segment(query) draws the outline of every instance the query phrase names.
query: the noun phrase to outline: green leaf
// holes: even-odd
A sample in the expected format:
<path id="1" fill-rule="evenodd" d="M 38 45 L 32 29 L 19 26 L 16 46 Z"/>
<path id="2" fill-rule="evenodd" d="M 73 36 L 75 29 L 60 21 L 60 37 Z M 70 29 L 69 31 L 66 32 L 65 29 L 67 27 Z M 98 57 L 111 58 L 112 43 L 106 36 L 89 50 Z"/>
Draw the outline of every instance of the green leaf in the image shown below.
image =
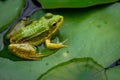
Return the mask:
<path id="1" fill-rule="evenodd" d="M 24 0 L 3 0 L 5 1 L 0 1 L 0 32 L 4 30 L 11 22 L 17 18 L 20 13 L 21 9 L 23 8 L 23 4 Z"/>
<path id="2" fill-rule="evenodd" d="M 64 63 L 58 65 L 49 70 L 38 78 L 37 80 L 107 80 L 107 79 L 104 68 L 102 67 L 93 60 L 90 58 L 84 58 L 78 59 L 80 58 L 77 58 L 73 59 Z"/>
<path id="3" fill-rule="evenodd" d="M 37 0 L 41 3 L 42 7 L 43 8 L 47 9 L 54 8 L 81 8 L 95 5 L 109 3 L 114 2 L 119 0 Z"/>
<path id="4" fill-rule="evenodd" d="M 107 73 L 108 79 L 109 80 L 120 80 L 120 74 L 119 76 L 120 72 L 120 66 L 116 66 L 116 67 L 108 69 L 106 73 Z"/>

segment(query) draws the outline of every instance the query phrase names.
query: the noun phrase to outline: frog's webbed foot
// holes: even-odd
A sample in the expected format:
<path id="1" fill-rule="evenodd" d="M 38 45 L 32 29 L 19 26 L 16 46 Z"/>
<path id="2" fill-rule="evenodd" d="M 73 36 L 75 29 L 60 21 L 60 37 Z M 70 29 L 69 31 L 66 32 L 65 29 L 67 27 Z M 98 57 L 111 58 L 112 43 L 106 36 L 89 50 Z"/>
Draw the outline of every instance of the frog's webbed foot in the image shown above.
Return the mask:
<path id="1" fill-rule="evenodd" d="M 15 55 L 22 58 L 32 60 L 37 60 L 42 59 L 40 58 L 45 56 L 46 55 L 38 54 L 37 54 L 35 49 L 32 45 L 28 44 L 23 44 L 25 43 L 21 44 L 10 44 L 8 47 L 11 52 Z"/>
<path id="2" fill-rule="evenodd" d="M 65 45 L 62 45 L 69 39 L 67 39 L 60 43 L 51 43 L 50 39 L 46 39 L 45 42 L 46 47 L 50 49 L 57 49 L 65 47 L 69 47 Z"/>

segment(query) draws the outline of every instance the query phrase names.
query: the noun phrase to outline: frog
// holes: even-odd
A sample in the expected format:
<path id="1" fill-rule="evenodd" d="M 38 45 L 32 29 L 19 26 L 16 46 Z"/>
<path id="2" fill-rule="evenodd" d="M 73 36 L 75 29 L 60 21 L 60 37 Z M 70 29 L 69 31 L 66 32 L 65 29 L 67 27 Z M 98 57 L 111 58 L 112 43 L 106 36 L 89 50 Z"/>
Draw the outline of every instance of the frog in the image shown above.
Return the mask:
<path id="1" fill-rule="evenodd" d="M 54 42 L 54 44 L 51 40 L 51 37 L 57 32 L 63 22 L 63 18 L 64 19 L 62 15 L 55 14 L 55 15 L 51 13 L 46 13 L 45 15 L 38 19 L 33 21 L 30 21 L 26 19 L 21 20 L 17 25 L 16 23 L 16 26 L 11 30 L 10 31 L 7 35 L 7 39 L 9 40 L 10 44 L 8 46 L 9 51 L 15 55 L 16 56 L 24 59 L 33 60 L 39 60 L 44 57 L 48 55 L 41 53 L 37 52 L 36 47 L 37 46 L 43 43 L 45 43 L 45 47 L 49 49 L 59 49 L 63 47 L 66 47 L 66 45 L 64 45 L 64 43 L 65 41 L 57 43 Z"/>

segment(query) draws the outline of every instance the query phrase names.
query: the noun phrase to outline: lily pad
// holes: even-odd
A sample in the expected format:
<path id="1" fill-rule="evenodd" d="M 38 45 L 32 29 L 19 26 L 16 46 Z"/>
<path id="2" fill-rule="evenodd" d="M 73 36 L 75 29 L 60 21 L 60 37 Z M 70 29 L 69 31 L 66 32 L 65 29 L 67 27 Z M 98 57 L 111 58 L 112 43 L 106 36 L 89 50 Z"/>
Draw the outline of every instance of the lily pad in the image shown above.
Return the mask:
<path id="1" fill-rule="evenodd" d="M 105 69 L 101 66 L 98 64 L 93 60 L 89 58 L 82 58 L 78 59 L 80 58 L 77 58 L 73 59 L 64 63 L 58 65 L 49 70 L 38 78 L 37 80 L 107 80 L 107 77 L 105 73 Z"/>
<path id="2" fill-rule="evenodd" d="M 47 9 L 54 8 L 81 8 L 95 5 L 109 3 L 114 2 L 119 0 L 37 0 L 41 3 L 42 7 L 43 8 Z"/>
<path id="3" fill-rule="evenodd" d="M 24 0 L 3 0 L 1 1 L 0 2 L 0 32 L 4 30 L 11 22 L 17 18 L 21 11 L 24 5 Z"/>
<path id="4" fill-rule="evenodd" d="M 120 66 L 115 66 L 117 67 L 111 68 L 110 69 L 106 71 L 108 78 L 108 80 L 119 80 L 120 78 L 119 73 L 120 75 Z"/>

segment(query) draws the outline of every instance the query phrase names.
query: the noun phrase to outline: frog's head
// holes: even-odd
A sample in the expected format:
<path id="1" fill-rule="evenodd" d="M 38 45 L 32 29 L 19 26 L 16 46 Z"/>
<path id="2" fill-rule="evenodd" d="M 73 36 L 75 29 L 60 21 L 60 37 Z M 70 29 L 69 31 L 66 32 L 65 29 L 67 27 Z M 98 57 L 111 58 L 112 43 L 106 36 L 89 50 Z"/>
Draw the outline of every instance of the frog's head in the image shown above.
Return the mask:
<path id="1" fill-rule="evenodd" d="M 59 30 L 59 28 L 61 25 L 63 21 L 63 16 L 59 15 L 54 15 L 51 13 L 46 13 L 44 17 L 47 21 L 48 25 L 51 30 L 54 30 L 54 33 L 58 28 Z"/>

